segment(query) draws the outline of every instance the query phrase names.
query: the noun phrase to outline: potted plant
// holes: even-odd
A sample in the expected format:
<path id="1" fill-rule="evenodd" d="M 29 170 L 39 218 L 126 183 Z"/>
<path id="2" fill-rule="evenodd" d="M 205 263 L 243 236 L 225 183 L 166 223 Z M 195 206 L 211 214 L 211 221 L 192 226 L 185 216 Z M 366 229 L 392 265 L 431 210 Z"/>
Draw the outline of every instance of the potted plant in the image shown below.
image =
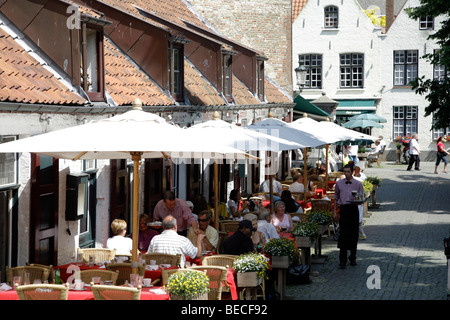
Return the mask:
<path id="1" fill-rule="evenodd" d="M 333 220 L 333 213 L 328 210 L 324 209 L 314 209 L 308 216 L 308 221 L 315 223 L 318 225 L 319 232 L 320 236 L 325 230 L 331 224 Z"/>
<path id="2" fill-rule="evenodd" d="M 166 287 L 171 299 L 174 300 L 208 300 L 209 284 L 209 278 L 206 273 L 195 270 L 185 270 L 174 273 L 170 276 Z"/>
<path id="3" fill-rule="evenodd" d="M 363 183 L 363 186 L 366 198 L 368 198 L 373 190 L 373 186 L 372 182 L 366 179 Z"/>
<path id="4" fill-rule="evenodd" d="M 259 285 L 264 278 L 268 278 L 267 272 L 269 269 L 269 258 L 268 258 L 262 254 L 256 253 L 246 253 L 239 256 L 235 258 L 233 265 L 233 269 L 237 272 L 237 281 L 239 287 L 255 287 Z"/>
<path id="5" fill-rule="evenodd" d="M 296 246 L 295 242 L 290 239 L 284 238 L 273 238 L 268 241 L 265 245 L 263 249 L 265 254 L 270 255 L 273 268 L 288 268 L 290 264 L 294 263 L 297 259 L 298 262 L 298 250 Z"/>
<path id="6" fill-rule="evenodd" d="M 382 181 L 382 179 L 378 177 L 367 177 L 366 180 L 367 181 L 371 182 L 373 185 L 373 190 L 376 190 L 378 188 Z"/>
<path id="7" fill-rule="evenodd" d="M 297 246 L 300 247 L 311 247 L 313 242 L 318 235 L 319 234 L 318 227 L 317 223 L 309 221 L 305 222 L 299 222 L 294 228 L 291 233 L 295 238 Z"/>

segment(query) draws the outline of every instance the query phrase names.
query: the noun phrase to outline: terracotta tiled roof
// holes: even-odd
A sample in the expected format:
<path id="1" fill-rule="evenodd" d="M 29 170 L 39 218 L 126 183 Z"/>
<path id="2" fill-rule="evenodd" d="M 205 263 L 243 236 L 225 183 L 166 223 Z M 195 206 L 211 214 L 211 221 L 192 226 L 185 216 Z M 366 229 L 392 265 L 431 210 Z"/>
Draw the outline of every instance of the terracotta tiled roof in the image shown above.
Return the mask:
<path id="1" fill-rule="evenodd" d="M 232 90 L 236 105 L 244 105 L 261 104 L 261 102 L 256 98 L 255 97 L 244 84 L 242 81 L 240 81 L 233 73 L 232 84 Z"/>
<path id="2" fill-rule="evenodd" d="M 292 103 L 292 99 L 290 99 L 273 83 L 266 78 L 265 77 L 264 88 L 264 92 L 268 103 Z"/>
<path id="3" fill-rule="evenodd" d="M 5 102 L 18 102 L 34 104 L 82 105 L 87 101 L 75 92 L 73 92 L 54 76 L 51 72 L 46 69 L 35 59 L 30 55 L 8 34 L 0 27 L 0 101 Z"/>
<path id="4" fill-rule="evenodd" d="M 115 102 L 119 105 L 130 105 L 137 97 L 141 100 L 143 105 L 149 105 L 153 106 L 160 105 L 171 105 L 175 104 L 174 100 L 166 95 L 161 88 L 156 85 L 153 81 L 121 52 L 109 38 L 105 37 L 105 82 L 106 88 Z"/>
<path id="5" fill-rule="evenodd" d="M 292 22 L 294 22 L 303 8 L 306 4 L 308 0 L 292 0 Z"/>
<path id="6" fill-rule="evenodd" d="M 184 85 L 187 92 L 188 98 L 191 105 L 204 105 L 208 106 L 219 105 L 225 105 L 226 103 L 222 97 L 217 91 L 193 66 L 185 58 L 184 67 Z"/>

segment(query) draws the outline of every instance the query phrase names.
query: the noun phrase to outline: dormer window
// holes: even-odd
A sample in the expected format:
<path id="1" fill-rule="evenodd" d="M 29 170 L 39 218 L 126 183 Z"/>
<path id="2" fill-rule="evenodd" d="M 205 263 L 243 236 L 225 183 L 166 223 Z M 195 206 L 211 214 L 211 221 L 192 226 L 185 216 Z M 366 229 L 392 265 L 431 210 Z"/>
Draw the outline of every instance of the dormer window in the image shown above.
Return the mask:
<path id="1" fill-rule="evenodd" d="M 179 44 L 173 42 L 169 42 L 168 57 L 169 85 L 169 89 L 174 99 L 178 102 L 184 101 L 184 53 L 183 46 Z"/>
<path id="2" fill-rule="evenodd" d="M 324 8 L 324 27 L 327 28 L 338 28 L 338 22 L 339 18 L 338 13 L 338 7 L 334 6 L 328 6 Z"/>
<path id="3" fill-rule="evenodd" d="M 264 100 L 264 61 L 262 60 L 257 60 L 257 79 L 256 77 L 257 83 L 257 94 L 258 98 L 262 101 Z"/>
<path id="4" fill-rule="evenodd" d="M 223 57 L 222 82 L 223 81 L 222 87 L 223 89 L 223 94 L 227 100 L 228 102 L 232 102 L 232 75 L 232 56 L 229 54 L 224 54 Z"/>
<path id="5" fill-rule="evenodd" d="M 104 101 L 104 67 L 103 58 L 104 54 L 103 49 L 103 33 L 102 29 L 89 26 L 84 23 L 83 22 L 81 30 L 81 85 L 83 89 L 87 94 L 91 101 Z"/>

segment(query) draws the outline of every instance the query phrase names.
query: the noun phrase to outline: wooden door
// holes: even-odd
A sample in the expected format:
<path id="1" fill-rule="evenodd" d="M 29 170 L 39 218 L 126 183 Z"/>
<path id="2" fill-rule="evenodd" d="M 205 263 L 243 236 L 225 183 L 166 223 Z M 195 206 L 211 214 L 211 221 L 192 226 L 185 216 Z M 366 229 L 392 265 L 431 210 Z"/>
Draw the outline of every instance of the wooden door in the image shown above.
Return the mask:
<path id="1" fill-rule="evenodd" d="M 59 170 L 58 159 L 50 157 L 31 154 L 31 193 L 30 216 L 30 261 L 37 263 L 49 265 L 57 265 L 58 231 L 58 202 Z"/>

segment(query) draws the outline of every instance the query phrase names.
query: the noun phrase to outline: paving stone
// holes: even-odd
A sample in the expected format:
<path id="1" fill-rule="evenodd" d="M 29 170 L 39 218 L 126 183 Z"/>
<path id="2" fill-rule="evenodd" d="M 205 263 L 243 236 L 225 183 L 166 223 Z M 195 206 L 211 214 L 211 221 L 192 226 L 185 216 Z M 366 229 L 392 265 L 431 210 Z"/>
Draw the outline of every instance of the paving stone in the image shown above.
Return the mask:
<path id="1" fill-rule="evenodd" d="M 450 174 L 434 174 L 434 162 L 421 162 L 421 171 L 406 171 L 406 165 L 397 165 L 389 163 L 383 163 L 381 168 L 374 167 L 364 169 L 366 176 L 377 176 L 383 179 L 380 187 L 376 192 L 376 199 L 380 209 L 369 209 L 371 216 L 365 218 L 364 230 L 368 239 L 358 241 L 357 266 L 353 267 L 348 265 L 345 269 L 338 268 L 338 255 L 337 242 L 330 237 L 323 237 L 322 254 L 329 256 L 325 264 L 311 264 L 311 270 L 319 272 L 319 276 L 313 278 L 312 283 L 305 285 L 287 286 L 286 294 L 298 300 L 447 300 L 447 278 L 448 274 L 447 261 L 444 251 L 443 238 L 450 236 Z M 373 274 L 367 270 L 371 266 L 379 267 L 381 275 L 381 289 L 369 289 L 366 282 Z"/>

